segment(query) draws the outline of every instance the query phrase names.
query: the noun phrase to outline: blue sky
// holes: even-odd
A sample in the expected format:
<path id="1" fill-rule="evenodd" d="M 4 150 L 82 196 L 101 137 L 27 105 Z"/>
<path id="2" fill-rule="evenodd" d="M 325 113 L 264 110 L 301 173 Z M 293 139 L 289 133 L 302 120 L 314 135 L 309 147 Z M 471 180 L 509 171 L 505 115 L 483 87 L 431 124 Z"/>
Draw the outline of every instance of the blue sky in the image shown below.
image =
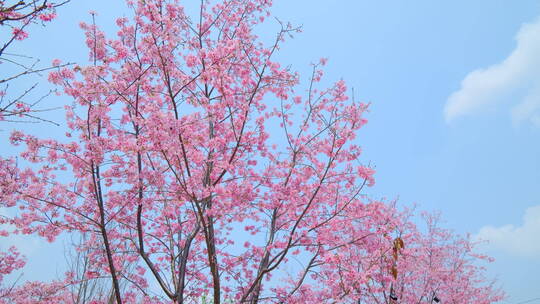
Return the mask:
<path id="1" fill-rule="evenodd" d="M 376 197 L 398 198 L 402 204 L 417 203 L 421 209 L 441 210 L 447 226 L 461 233 L 469 233 L 493 241 L 482 248 L 498 260 L 489 266 L 490 274 L 496 276 L 510 296 L 507 303 L 517 303 L 540 296 L 540 241 L 540 157 L 540 49 L 540 2 L 531 0 L 512 1 L 494 0 L 417 1 L 315 0 L 275 1 L 274 14 L 281 19 L 303 26 L 303 31 L 281 49 L 280 60 L 301 72 L 307 72 L 309 63 L 324 57 L 329 57 L 327 79 L 345 79 L 355 90 L 356 99 L 372 102 L 368 125 L 362 130 L 359 141 L 364 150 L 363 160 L 376 165 L 377 183 L 369 192 Z M 60 11 L 59 19 L 44 30 L 38 29 L 30 40 L 20 45 L 21 52 L 41 57 L 46 61 L 61 57 L 66 61 L 85 62 L 87 54 L 83 45 L 84 37 L 77 25 L 80 20 L 89 21 L 88 10 L 99 12 L 98 23 L 112 30 L 113 17 L 124 14 L 120 1 L 75 1 Z M 38 240 L 13 240 L 24 245 L 34 264 L 36 274 L 26 271 L 26 275 L 45 279 L 51 272 L 45 268 L 54 264 L 49 257 L 56 251 Z M 55 97 L 47 102 L 62 104 L 66 97 Z M 4 138 L 8 129 L 4 128 L 0 137 Z M 39 133 L 35 126 L 25 126 L 34 131 Z M 64 262 L 61 256 L 55 263 Z"/>

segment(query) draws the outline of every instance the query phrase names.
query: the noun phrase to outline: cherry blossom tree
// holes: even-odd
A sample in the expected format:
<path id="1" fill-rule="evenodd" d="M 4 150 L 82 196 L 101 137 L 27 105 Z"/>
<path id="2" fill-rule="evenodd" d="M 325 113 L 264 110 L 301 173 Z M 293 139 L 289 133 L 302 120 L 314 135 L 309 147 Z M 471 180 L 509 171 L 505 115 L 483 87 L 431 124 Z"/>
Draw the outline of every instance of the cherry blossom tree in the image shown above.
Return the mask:
<path id="1" fill-rule="evenodd" d="M 495 282 L 487 279 L 484 274 L 485 270 L 481 263 L 492 262 L 491 258 L 474 252 L 475 244 L 467 237 L 462 237 L 449 230 L 440 227 L 440 215 L 423 212 L 422 219 L 426 226 L 420 229 L 411 221 L 397 228 L 395 233 L 398 241 L 391 254 L 381 257 L 380 272 L 391 272 L 393 277 L 392 281 L 373 280 L 367 284 L 363 303 L 494 303 L 504 299 L 504 292 L 495 286 Z M 392 265 L 389 270 L 388 265 Z"/>
<path id="2" fill-rule="evenodd" d="M 306 275 L 315 265 L 330 264 L 335 252 L 350 248 L 385 245 L 379 230 L 392 228 L 392 220 L 379 202 L 360 202 L 359 195 L 363 187 L 373 183 L 372 169 L 355 163 L 361 149 L 351 142 L 365 121 L 361 116 L 367 106 L 348 101 L 345 84 L 342 80 L 329 88 L 316 89 L 323 72 L 314 64 L 308 92 L 295 92 L 300 77 L 271 60 L 282 41 L 297 29 L 283 23 L 274 41 L 267 47 L 253 34 L 253 27 L 264 20 L 270 6 L 269 1 L 228 1 L 212 5 L 203 1 L 198 19 L 192 21 L 177 2 L 146 1 L 130 4 L 135 11 L 135 20 L 118 19 L 119 38 L 109 39 L 94 25 L 85 25 L 92 66 L 61 68 L 50 75 L 50 80 L 75 99 L 76 106 L 67 109 L 69 135 L 78 138 L 70 142 L 36 138 L 15 132 L 12 137 L 14 143 L 25 142 L 29 150 L 22 155 L 27 160 L 45 164 L 39 171 L 22 170 L 12 179 L 17 185 L 6 204 L 25 203 L 25 211 L 11 221 L 25 233 L 37 233 L 51 240 L 65 230 L 91 233 L 85 247 L 91 248 L 92 268 L 88 276 L 110 275 L 117 303 L 133 295 L 121 293 L 121 281 L 128 281 L 145 295 L 148 284 L 144 271 L 159 284 L 162 295 L 178 304 L 211 291 L 214 304 L 226 299 L 255 303 L 262 298 L 283 301 L 300 288 Z M 289 285 L 273 287 L 269 280 L 289 263 L 290 257 L 307 254 L 313 262 L 288 276 Z M 239 228 L 245 230 L 251 241 L 236 245 L 236 235 L 230 232 Z M 62 183 L 54 176 L 56 170 L 68 170 L 74 182 Z M 137 273 L 127 272 L 125 266 L 135 261 L 140 263 Z M 304 117 L 292 118 L 297 109 L 305 113 Z M 332 291 L 333 298 L 341 298 L 340 292 Z M 345 223 L 358 222 L 354 227 L 345 227 Z"/>
<path id="3" fill-rule="evenodd" d="M 358 161 L 362 150 L 356 143 L 357 134 L 366 121 L 363 116 L 369 107 L 348 96 L 344 80 L 325 87 L 322 83 L 324 59 L 313 65 L 311 74 L 304 78 L 273 59 L 284 41 L 300 30 L 287 23 L 273 22 L 278 28 L 275 37 L 258 37 L 255 30 L 270 17 L 270 0 L 249 0 L 201 1 L 197 14 L 191 14 L 176 0 L 126 1 L 134 17 L 117 19 L 117 36 L 110 38 L 96 25 L 94 13 L 90 24 L 83 23 L 91 64 L 65 67 L 58 60 L 48 78 L 74 101 L 65 108 L 68 129 L 64 138 L 40 138 L 17 131 L 10 136 L 13 144 L 27 147 L 20 157 L 33 165 L 26 168 L 5 164 L 0 175 L 0 205 L 20 210 L 2 222 L 15 226 L 15 233 L 37 234 L 52 242 L 62 233 L 85 236 L 75 248 L 83 262 L 66 274 L 58 293 L 46 296 L 56 303 L 196 303 L 204 296 L 215 303 L 359 303 L 374 280 L 383 287 L 396 280 L 401 270 L 386 258 L 394 252 L 403 257 L 408 238 L 395 236 L 397 230 L 410 224 L 394 205 L 368 198 L 362 190 L 374 184 L 374 169 Z M 81 300 L 80 293 L 96 280 L 107 281 L 111 289 Z M 447 251 L 443 258 L 460 258 Z M 11 301 L 24 303 L 21 297 Z"/>

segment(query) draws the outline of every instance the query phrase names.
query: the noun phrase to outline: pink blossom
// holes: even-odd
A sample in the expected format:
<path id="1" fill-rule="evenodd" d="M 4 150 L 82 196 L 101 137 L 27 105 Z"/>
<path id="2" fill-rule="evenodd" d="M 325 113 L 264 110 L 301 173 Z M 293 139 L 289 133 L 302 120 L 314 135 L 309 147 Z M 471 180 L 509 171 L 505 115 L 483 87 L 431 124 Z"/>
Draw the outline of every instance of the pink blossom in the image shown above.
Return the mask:
<path id="1" fill-rule="evenodd" d="M 28 33 L 23 30 L 19 28 L 13 28 L 12 33 L 16 40 L 23 40 L 27 38 L 28 37 Z"/>

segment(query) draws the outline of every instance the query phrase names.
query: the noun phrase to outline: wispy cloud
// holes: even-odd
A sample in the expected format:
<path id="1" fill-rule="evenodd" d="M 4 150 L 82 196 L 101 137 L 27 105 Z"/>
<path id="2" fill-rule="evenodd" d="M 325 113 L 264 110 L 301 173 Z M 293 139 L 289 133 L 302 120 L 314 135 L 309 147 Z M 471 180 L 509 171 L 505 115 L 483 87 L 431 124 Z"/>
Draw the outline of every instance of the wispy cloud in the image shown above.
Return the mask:
<path id="1" fill-rule="evenodd" d="M 540 243 L 538 237 L 540 234 L 540 205 L 538 205 L 527 209 L 523 217 L 523 222 L 520 226 L 506 225 L 498 227 L 490 226 L 485 226 L 481 228 L 479 232 L 475 237 L 476 239 L 489 241 L 488 246 L 494 249 L 501 250 L 509 254 L 528 257 L 536 257 L 540 256 Z"/>
<path id="2" fill-rule="evenodd" d="M 517 45 L 513 51 L 502 61 L 486 68 L 478 69 L 471 72 L 461 81 L 461 88 L 449 97 L 444 109 L 444 115 L 447 123 L 458 117 L 477 113 L 495 105 L 503 99 L 502 97 L 508 94 L 525 96 L 525 98 L 516 100 L 512 112 L 512 116 L 515 122 L 529 121 L 540 126 L 540 17 L 535 22 L 522 25 L 516 36 Z"/>

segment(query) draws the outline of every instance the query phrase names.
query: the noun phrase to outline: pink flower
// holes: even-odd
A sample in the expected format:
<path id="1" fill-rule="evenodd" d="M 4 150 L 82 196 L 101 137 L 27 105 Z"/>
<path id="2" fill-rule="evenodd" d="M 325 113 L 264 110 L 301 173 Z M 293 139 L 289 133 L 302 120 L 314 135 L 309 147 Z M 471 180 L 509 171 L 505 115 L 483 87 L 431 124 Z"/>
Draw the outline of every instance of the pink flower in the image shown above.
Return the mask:
<path id="1" fill-rule="evenodd" d="M 23 40 L 27 38 L 28 37 L 28 33 L 19 28 L 13 28 L 13 29 L 12 33 L 16 40 Z"/>
<path id="2" fill-rule="evenodd" d="M 54 13 L 46 13 L 48 14 L 43 14 L 39 15 L 39 19 L 45 22 L 49 22 L 55 18 L 56 18 L 56 14 Z"/>

